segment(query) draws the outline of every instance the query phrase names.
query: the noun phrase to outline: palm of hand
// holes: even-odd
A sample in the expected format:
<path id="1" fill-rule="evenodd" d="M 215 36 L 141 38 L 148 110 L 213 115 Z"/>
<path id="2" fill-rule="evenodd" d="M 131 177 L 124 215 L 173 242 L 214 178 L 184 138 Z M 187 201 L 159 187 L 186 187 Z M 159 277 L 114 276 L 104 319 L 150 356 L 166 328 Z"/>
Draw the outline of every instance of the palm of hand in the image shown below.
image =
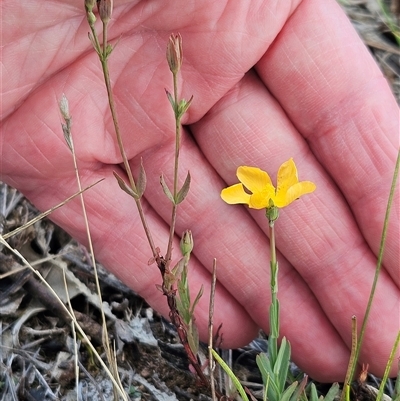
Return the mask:
<path id="1" fill-rule="evenodd" d="M 184 43 L 184 61 L 180 90 L 183 98 L 195 97 L 184 121 L 186 125 L 181 154 L 180 169 L 182 177 L 190 169 L 193 179 L 189 196 L 179 208 L 177 234 L 190 227 L 195 237 L 195 255 L 190 276 L 194 293 L 202 283 L 207 283 L 213 256 L 218 259 L 220 285 L 216 300 L 216 324 L 223 322 L 225 346 L 241 346 L 253 337 L 259 325 L 267 330 L 269 297 L 267 224 L 262 214 L 223 204 L 218 195 L 222 187 L 235 181 L 234 175 L 238 165 L 255 165 L 272 173 L 291 156 L 297 161 L 301 178 L 317 182 L 317 193 L 283 211 L 277 227 L 280 271 L 280 297 L 282 308 L 282 332 L 292 343 L 294 360 L 309 374 L 321 380 L 342 380 L 349 353 L 351 314 L 362 318 L 373 275 L 386 200 L 397 149 L 396 122 L 389 118 L 397 109 L 378 71 L 334 4 L 282 4 L 273 14 L 270 2 L 201 3 L 145 1 L 117 5 L 110 26 L 111 43 L 119 41 L 110 59 L 110 71 L 125 148 L 135 172 L 142 157 L 149 181 L 144 203 L 155 242 L 162 250 L 167 238 L 170 207 L 157 182 L 161 172 L 171 176 L 174 138 L 173 116 L 163 88 L 171 89 L 171 78 L 165 58 L 166 41 L 171 32 L 181 32 Z M 165 301 L 153 285 L 160 281 L 158 269 L 147 265 L 150 253 L 130 198 L 119 189 L 112 173 L 121 163 L 98 60 L 87 38 L 88 28 L 80 0 L 66 8 L 65 3 L 53 1 L 34 9 L 15 10 L 9 0 L 2 5 L 12 15 L 24 15 L 28 22 L 15 27 L 9 17 L 3 29 L 3 63 L 11 78 L 3 83 L 2 137 L 2 178 L 23 191 L 39 208 L 46 209 L 77 191 L 70 153 L 63 140 L 57 103 L 63 92 L 68 96 L 73 122 L 73 137 L 85 185 L 105 176 L 106 180 L 86 194 L 97 258 L 160 311 L 166 312 Z M 397 220 L 389 234 L 385 269 L 380 280 L 362 361 L 369 361 L 372 371 L 382 370 L 399 324 L 388 316 L 399 311 Z M 82 241 L 86 241 L 79 202 L 72 202 L 54 214 L 53 219 Z M 204 295 L 197 320 L 204 337 L 206 328 L 208 294 Z M 363 111 L 366 96 L 375 90 L 376 99 L 368 99 Z"/>

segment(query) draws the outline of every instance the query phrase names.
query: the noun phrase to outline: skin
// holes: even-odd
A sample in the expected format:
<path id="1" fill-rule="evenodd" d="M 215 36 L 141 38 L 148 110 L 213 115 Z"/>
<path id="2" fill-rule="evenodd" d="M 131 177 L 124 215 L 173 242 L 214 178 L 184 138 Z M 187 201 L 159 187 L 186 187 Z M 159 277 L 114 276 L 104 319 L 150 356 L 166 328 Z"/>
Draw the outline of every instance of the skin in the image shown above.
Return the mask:
<path id="1" fill-rule="evenodd" d="M 234 174 L 239 165 L 256 166 L 268 172 L 274 181 L 279 165 L 293 156 L 301 179 L 315 182 L 318 189 L 282 210 L 276 227 L 279 267 L 279 297 L 281 304 L 281 333 L 291 341 L 293 360 L 312 377 L 321 381 L 344 380 L 351 340 L 351 316 L 356 314 L 360 327 L 374 274 L 388 193 L 399 146 L 399 110 L 384 77 L 337 4 L 333 0 L 275 1 L 172 1 L 147 0 L 143 1 L 116 1 L 108 38 L 117 44 L 109 63 L 123 139 L 135 175 L 142 157 L 148 180 L 143 204 L 155 244 L 165 253 L 171 208 L 158 182 L 162 171 L 170 182 L 173 167 L 174 119 L 163 88 L 172 89 L 172 79 L 164 55 L 169 34 L 180 32 L 183 38 L 184 60 L 179 87 L 182 98 L 195 97 L 185 118 L 180 163 L 181 183 L 189 169 L 192 176 L 191 191 L 178 210 L 174 259 L 179 259 L 179 237 L 185 229 L 192 229 L 195 245 L 189 276 L 193 295 L 203 283 L 206 289 L 196 313 L 202 339 L 206 338 L 210 272 L 214 256 L 218 261 L 218 281 L 214 324 L 223 323 L 224 347 L 243 346 L 256 336 L 259 326 L 268 332 L 269 282 L 269 254 L 268 227 L 264 212 L 225 204 L 220 198 L 221 189 L 238 181 Z M 88 29 L 81 1 L 54 1 L 23 3 L 6 0 L 2 1 L 2 107 L 0 179 L 22 191 L 40 210 L 46 210 L 77 191 L 71 155 L 63 138 L 58 102 L 64 92 L 68 98 L 73 122 L 73 134 L 83 186 L 102 178 L 106 179 L 85 194 L 96 258 L 162 313 L 167 314 L 166 300 L 154 285 L 161 282 L 157 266 L 147 264 L 151 254 L 133 200 L 120 190 L 111 172 L 123 174 L 99 62 L 87 37 Z M 393 207 L 383 266 L 359 363 L 369 363 L 371 373 L 381 375 L 400 325 L 399 246 L 399 208 Z M 54 221 L 83 243 L 87 242 L 79 199 L 73 201 L 51 215 Z M 398 190 L 394 205 L 399 205 Z"/>

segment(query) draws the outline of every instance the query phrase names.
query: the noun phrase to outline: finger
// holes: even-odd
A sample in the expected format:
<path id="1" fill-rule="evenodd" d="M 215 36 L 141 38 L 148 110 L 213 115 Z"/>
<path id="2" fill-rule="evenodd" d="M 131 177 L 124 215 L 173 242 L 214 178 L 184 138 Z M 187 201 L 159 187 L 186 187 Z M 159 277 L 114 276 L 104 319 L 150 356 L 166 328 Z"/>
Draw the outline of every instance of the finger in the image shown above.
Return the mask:
<path id="1" fill-rule="evenodd" d="M 238 165 L 256 166 L 269 172 L 273 178 L 280 164 L 292 156 L 298 165 L 300 180 L 311 180 L 317 184 L 317 191 L 282 210 L 276 229 L 277 245 L 288 261 L 294 266 L 317 299 L 326 315 L 349 347 L 351 342 L 351 316 L 356 315 L 360 320 L 364 314 L 367 300 L 373 279 L 376 259 L 362 237 L 345 202 L 327 173 L 309 151 L 306 142 L 291 124 L 284 112 L 256 77 L 250 74 L 215 107 L 201 122 L 192 127 L 192 131 L 205 156 L 228 184 L 236 183 L 235 172 Z M 372 370 L 381 371 L 398 329 L 398 321 L 391 319 L 383 311 L 395 311 L 399 304 L 399 293 L 394 283 L 386 273 L 382 273 L 376 295 L 377 302 L 372 311 L 370 319 L 374 324 L 369 328 L 362 357 L 369 362 Z M 265 226 L 261 225 L 256 211 L 250 213 L 265 232 Z M 380 325 L 385 325 L 385 334 L 381 334 Z M 231 229 L 240 237 L 241 230 Z M 374 352 L 367 352 L 373 346 Z"/>
<path id="2" fill-rule="evenodd" d="M 399 146 L 399 112 L 398 107 L 385 79 L 364 45 L 335 1 L 323 2 L 311 1 L 302 3 L 266 54 L 257 65 L 257 71 L 263 81 L 282 106 L 296 127 L 308 141 L 314 154 L 332 176 L 348 202 L 364 237 L 374 253 L 378 255 L 385 211 Z M 394 212 L 391 216 L 384 257 L 384 266 L 400 289 L 399 271 L 399 214 Z M 400 203 L 400 193 L 397 189 L 393 205 Z"/>
<path id="3" fill-rule="evenodd" d="M 28 5 L 24 3 L 16 3 L 11 0 L 5 0 L 1 4 L 3 18 L 1 27 L 2 41 L 2 74 L 8 78 L 2 81 L 2 101 L 1 118 L 5 118 L 15 110 L 27 97 L 30 93 L 47 79 L 81 55 L 90 45 L 87 36 L 87 29 L 79 31 L 79 36 L 75 35 L 80 25 L 80 21 L 84 18 L 83 3 L 78 0 L 74 0 L 75 6 L 70 1 L 68 5 L 53 1 L 33 3 Z"/>

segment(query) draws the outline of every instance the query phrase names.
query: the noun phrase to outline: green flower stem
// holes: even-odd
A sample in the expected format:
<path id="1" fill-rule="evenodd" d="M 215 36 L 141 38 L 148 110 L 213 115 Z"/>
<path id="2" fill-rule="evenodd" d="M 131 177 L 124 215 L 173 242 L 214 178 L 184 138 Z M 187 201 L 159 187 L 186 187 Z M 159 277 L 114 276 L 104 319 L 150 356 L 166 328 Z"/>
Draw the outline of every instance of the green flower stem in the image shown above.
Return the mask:
<path id="1" fill-rule="evenodd" d="M 112 49 L 107 42 L 107 28 L 108 22 L 103 22 L 103 44 L 101 47 L 95 29 L 94 22 L 88 20 L 91 31 L 91 37 L 93 45 L 97 53 L 98 53 L 102 68 L 108 97 L 109 105 L 113 121 L 119 148 L 123 161 L 126 173 L 127 173 L 130 185 L 133 191 L 137 193 L 136 185 L 123 144 L 118 121 L 113 94 L 111 86 L 110 77 L 108 66 L 108 58 L 112 50 Z M 141 204 L 141 200 L 135 198 L 135 201 L 143 227 L 154 258 L 158 257 L 158 253 L 154 244 L 150 230 Z"/>
<path id="2" fill-rule="evenodd" d="M 278 264 L 276 256 L 275 234 L 274 229 L 274 224 L 275 220 L 269 220 L 270 248 L 270 275 L 271 301 L 269 321 L 270 323 L 270 332 L 268 341 L 269 349 L 269 358 L 273 367 L 277 359 L 278 349 L 279 327 L 279 302 L 277 298 L 278 288 Z"/>
<path id="3" fill-rule="evenodd" d="M 173 197 L 176 201 L 178 190 L 178 179 L 179 157 L 181 137 L 181 116 L 178 109 L 178 81 L 177 72 L 173 72 L 173 91 L 175 108 L 174 112 L 175 120 L 175 146 L 173 184 Z M 172 251 L 172 247 L 175 230 L 177 211 L 177 204 L 175 201 L 172 206 L 170 229 L 169 239 L 165 258 L 167 262 L 167 267 L 170 262 Z"/>

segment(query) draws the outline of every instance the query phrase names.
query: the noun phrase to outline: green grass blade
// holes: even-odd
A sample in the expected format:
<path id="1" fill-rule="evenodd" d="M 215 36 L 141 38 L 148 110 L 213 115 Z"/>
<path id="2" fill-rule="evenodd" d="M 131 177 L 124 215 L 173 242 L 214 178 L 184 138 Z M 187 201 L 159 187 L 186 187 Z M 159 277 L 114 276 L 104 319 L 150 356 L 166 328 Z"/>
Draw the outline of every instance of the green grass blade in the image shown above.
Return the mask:
<path id="1" fill-rule="evenodd" d="M 240 395 L 244 401 L 249 401 L 248 397 L 242 385 L 238 379 L 227 364 L 224 361 L 214 349 L 210 350 L 212 351 L 213 356 L 223 369 L 228 376 L 229 376 L 236 388 Z"/>
<path id="2" fill-rule="evenodd" d="M 384 374 L 381 382 L 380 385 L 378 394 L 376 398 L 376 401 L 380 401 L 382 398 L 384 394 L 384 388 L 386 384 L 394 358 L 400 342 L 400 331 L 399 331 L 396 337 L 396 339 L 391 351 L 389 358 L 387 362 Z"/>

